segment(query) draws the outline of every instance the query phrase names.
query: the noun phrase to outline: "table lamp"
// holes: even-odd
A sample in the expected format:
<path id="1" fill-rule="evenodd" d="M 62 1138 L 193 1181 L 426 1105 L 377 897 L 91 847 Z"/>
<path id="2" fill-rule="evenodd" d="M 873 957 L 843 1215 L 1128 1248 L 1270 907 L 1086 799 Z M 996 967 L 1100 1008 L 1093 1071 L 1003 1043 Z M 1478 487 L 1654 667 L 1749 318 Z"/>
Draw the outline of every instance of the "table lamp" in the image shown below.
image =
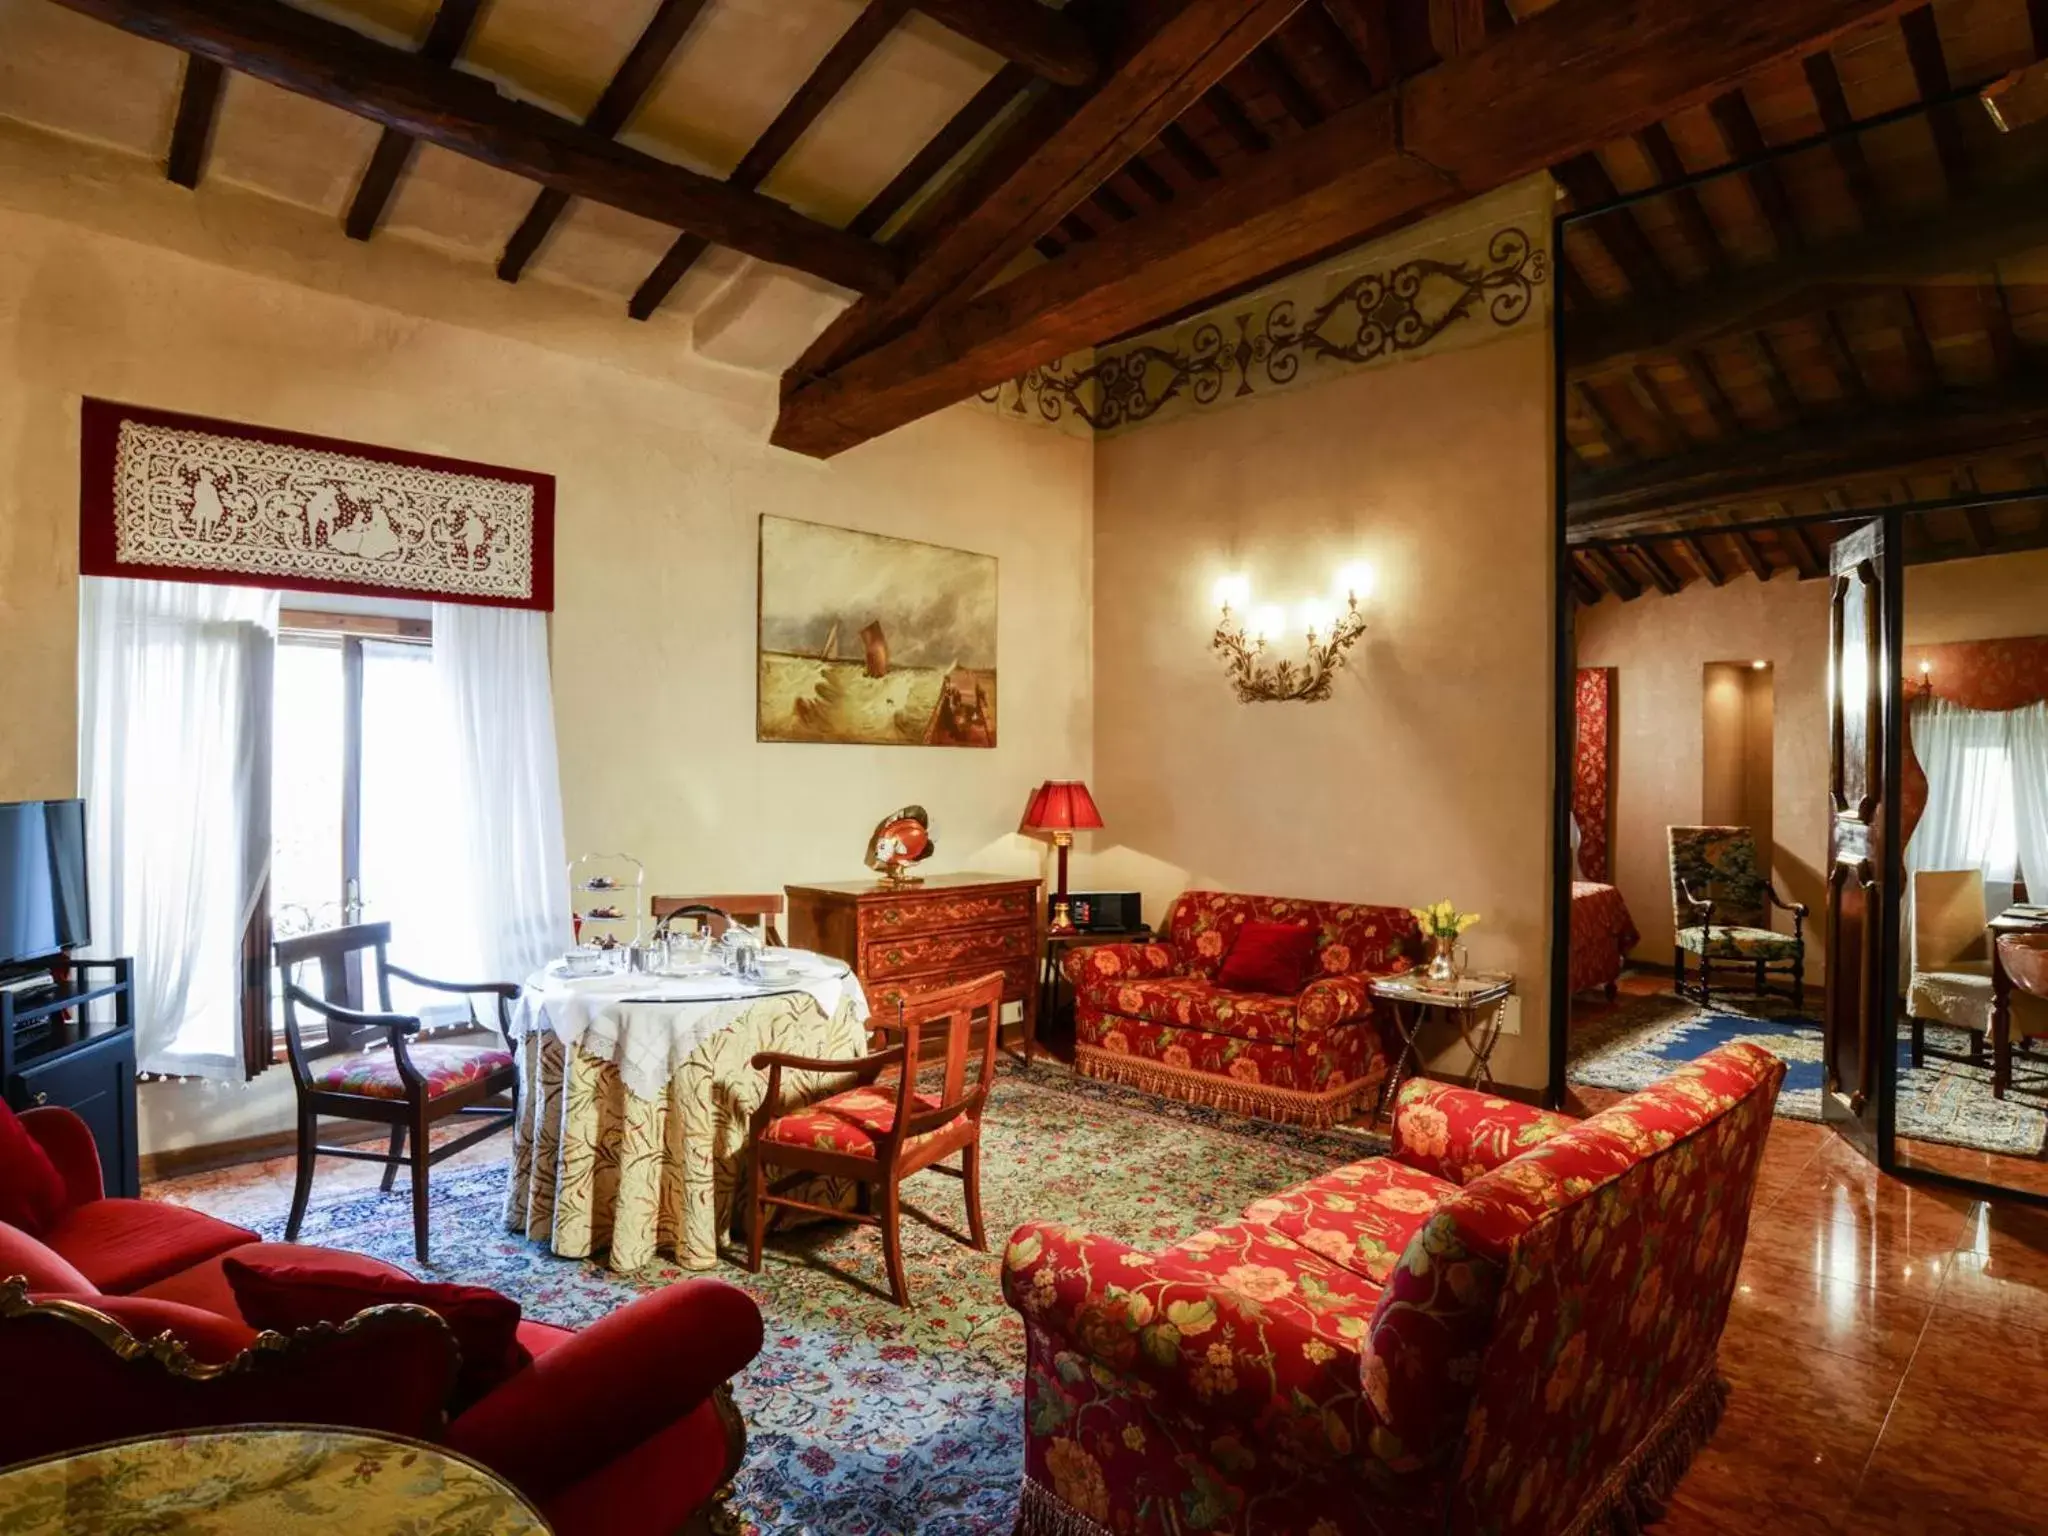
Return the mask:
<path id="1" fill-rule="evenodd" d="M 1057 889 L 1048 931 L 1055 934 L 1070 934 L 1075 931 L 1067 895 L 1068 854 L 1075 831 L 1102 828 L 1103 820 L 1085 784 L 1080 781 L 1046 781 L 1033 793 L 1023 817 L 1023 830 L 1050 833 L 1058 852 Z"/>

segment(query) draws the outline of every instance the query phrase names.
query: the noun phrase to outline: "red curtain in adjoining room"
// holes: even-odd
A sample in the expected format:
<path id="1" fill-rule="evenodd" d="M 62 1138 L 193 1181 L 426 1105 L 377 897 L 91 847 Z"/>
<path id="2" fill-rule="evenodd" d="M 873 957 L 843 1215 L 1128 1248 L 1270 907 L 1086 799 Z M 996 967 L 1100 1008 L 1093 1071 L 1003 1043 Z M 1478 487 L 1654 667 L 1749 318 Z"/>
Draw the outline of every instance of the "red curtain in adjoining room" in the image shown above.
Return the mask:
<path id="1" fill-rule="evenodd" d="M 1905 646 L 1902 680 L 1909 705 L 1922 692 L 1922 663 L 1927 663 L 1926 681 L 1934 694 L 1952 704 L 1973 710 L 2002 711 L 2024 707 L 2048 699 L 2048 636 L 2030 636 Z M 1928 789 L 1925 773 L 1913 749 L 1909 725 L 1905 746 L 1902 782 L 1902 841 L 1908 843 L 1925 809 Z"/>
<path id="2" fill-rule="evenodd" d="M 1579 870 L 1585 880 L 1605 883 L 1610 880 L 1613 700 L 1615 668 L 1581 668 L 1577 670 L 1576 695 L 1577 730 L 1572 805 L 1580 829 Z"/>

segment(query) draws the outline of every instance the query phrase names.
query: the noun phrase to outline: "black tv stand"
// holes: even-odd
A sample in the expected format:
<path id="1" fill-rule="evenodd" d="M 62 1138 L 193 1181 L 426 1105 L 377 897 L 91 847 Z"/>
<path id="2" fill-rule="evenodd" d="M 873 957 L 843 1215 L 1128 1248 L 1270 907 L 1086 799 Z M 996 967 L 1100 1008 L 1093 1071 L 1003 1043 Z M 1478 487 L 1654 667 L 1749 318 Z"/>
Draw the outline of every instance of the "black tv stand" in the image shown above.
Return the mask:
<path id="1" fill-rule="evenodd" d="M 132 966 L 130 959 L 81 959 L 62 956 L 0 972 L 0 1094 L 17 1113 L 49 1104 L 69 1108 L 84 1119 L 95 1136 L 107 1195 L 133 1197 L 139 1193 Z M 49 977 L 48 985 L 20 985 L 37 976 Z"/>

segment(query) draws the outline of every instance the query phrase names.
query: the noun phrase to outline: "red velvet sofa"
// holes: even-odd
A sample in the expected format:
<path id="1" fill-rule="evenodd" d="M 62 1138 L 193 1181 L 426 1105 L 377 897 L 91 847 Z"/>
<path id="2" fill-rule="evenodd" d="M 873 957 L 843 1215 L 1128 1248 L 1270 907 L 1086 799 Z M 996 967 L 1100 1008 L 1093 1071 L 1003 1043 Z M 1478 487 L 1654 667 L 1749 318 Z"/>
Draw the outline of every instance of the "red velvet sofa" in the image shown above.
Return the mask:
<path id="1" fill-rule="evenodd" d="M 1026 1465 L 1020 1536 L 1154 1536 L 1193 1531 L 1265 1536 L 1558 1536 L 1632 1536 L 1655 1513 L 1717 1421 L 1726 1391 L 1715 1363 L 1784 1063 L 1749 1044 L 1726 1046 L 1584 1121 L 1417 1079 L 1399 1093 L 1392 1155 L 1352 1164 L 1247 1207 L 1242 1220 L 1152 1254 L 1056 1225 L 1026 1224 L 1005 1253 L 1003 1291 L 1027 1326 Z"/>
<path id="2" fill-rule="evenodd" d="M 740 1463 L 745 1433 L 726 1384 L 761 1347 L 761 1315 L 746 1293 L 716 1280 L 689 1280 L 637 1300 L 579 1332 L 521 1319 L 516 1341 L 532 1358 L 471 1402 L 456 1395 L 461 1356 L 450 1328 L 435 1312 L 408 1303 L 372 1306 L 340 1325 L 261 1334 L 244 1322 L 224 1266 L 228 1257 L 289 1256 L 363 1276 L 404 1274 L 381 1261 L 332 1250 L 261 1242 L 256 1233 L 170 1203 L 104 1197 L 98 1156 L 86 1124 L 66 1109 L 40 1108 L 21 1114 L 18 1124 L 53 1160 L 64 1182 L 62 1209 L 35 1234 L 0 1221 L 0 1357 L 10 1381 L 38 1383 L 38 1391 L 0 1393 L 0 1465 L 128 1437 L 240 1422 L 316 1423 L 378 1430 L 441 1443 L 494 1470 L 533 1501 L 560 1536 L 672 1536 L 700 1517 Z"/>
<path id="3" fill-rule="evenodd" d="M 1405 909 L 1193 890 L 1176 897 L 1157 942 L 1071 949 L 1063 965 L 1075 992 L 1076 1066 L 1087 1075 L 1267 1119 L 1322 1126 L 1338 1123 L 1373 1101 L 1389 1070 L 1389 1029 L 1368 989 L 1372 977 L 1410 970 L 1420 945 L 1415 918 Z M 1316 931 L 1308 983 L 1293 997 L 1226 991 L 1215 980 L 1242 926 L 1253 920 L 1311 925 Z"/>

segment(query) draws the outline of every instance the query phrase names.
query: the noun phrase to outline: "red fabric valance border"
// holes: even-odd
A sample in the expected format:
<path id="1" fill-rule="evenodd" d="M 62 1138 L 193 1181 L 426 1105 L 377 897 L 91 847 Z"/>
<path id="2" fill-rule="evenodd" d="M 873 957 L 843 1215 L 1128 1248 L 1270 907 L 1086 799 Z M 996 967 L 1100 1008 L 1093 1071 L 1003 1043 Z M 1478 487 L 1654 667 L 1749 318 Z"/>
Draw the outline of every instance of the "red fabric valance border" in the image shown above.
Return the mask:
<path id="1" fill-rule="evenodd" d="M 550 475 L 86 397 L 81 412 L 80 572 L 85 575 L 215 583 L 548 610 L 553 609 L 555 481 Z M 333 534 L 348 538 L 353 550 L 328 541 Z M 354 473 L 335 460 L 361 461 Z M 262 450 L 241 456 L 236 443 Z M 415 474 L 381 474 L 386 466 Z M 296 520 L 295 535 L 279 532 Z"/>

